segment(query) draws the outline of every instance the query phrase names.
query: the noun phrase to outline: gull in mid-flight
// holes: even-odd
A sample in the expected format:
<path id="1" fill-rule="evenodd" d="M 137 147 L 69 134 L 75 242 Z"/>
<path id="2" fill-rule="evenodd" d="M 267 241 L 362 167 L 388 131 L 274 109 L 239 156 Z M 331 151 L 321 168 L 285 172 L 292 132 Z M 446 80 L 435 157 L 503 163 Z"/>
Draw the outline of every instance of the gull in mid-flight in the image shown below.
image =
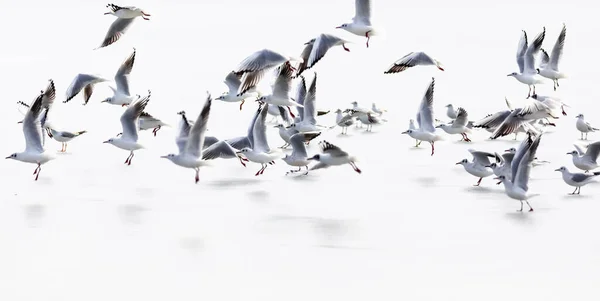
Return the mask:
<path id="1" fill-rule="evenodd" d="M 226 92 L 222 95 L 214 99 L 226 102 L 241 102 L 239 107 L 241 111 L 246 99 L 253 98 L 258 98 L 259 94 L 255 88 L 251 88 L 242 95 L 237 95 L 241 82 L 241 78 L 242 76 L 231 71 L 226 77 L 224 81 L 228 88 L 228 92 Z"/>
<path id="2" fill-rule="evenodd" d="M 512 160 L 516 151 L 512 152 L 511 150 L 506 150 L 506 152 L 501 155 L 496 153 L 494 154 L 496 161 L 485 167 L 490 167 L 496 176 L 505 176 L 508 180 L 512 180 L 511 177 L 511 166 Z"/>
<path id="3" fill-rule="evenodd" d="M 151 16 L 146 13 L 141 9 L 136 7 L 131 6 L 125 7 L 118 6 L 114 4 L 108 4 L 109 12 L 103 13 L 106 15 L 113 15 L 117 17 L 117 19 L 110 26 L 102 43 L 102 44 L 94 50 L 108 46 L 114 43 L 120 39 L 122 35 L 124 35 L 129 28 L 133 22 L 135 18 L 141 16 L 144 20 L 149 20 L 148 16 Z"/>
<path id="4" fill-rule="evenodd" d="M 145 109 L 150 99 L 151 94 L 149 90 L 149 94 L 145 97 L 138 99 L 128 107 L 122 115 L 120 119 L 122 127 L 122 133 L 119 137 L 107 139 L 104 143 L 108 143 L 124 150 L 131 151 L 124 164 L 130 165 L 135 151 L 145 147 L 138 142 L 139 122 L 139 117 Z"/>
<path id="5" fill-rule="evenodd" d="M 344 45 L 351 42 L 344 39 L 334 35 L 330 34 L 320 34 L 319 36 L 312 40 L 306 43 L 308 47 L 311 46 L 311 51 L 308 57 L 306 64 L 305 70 L 311 68 L 324 57 L 324 56 L 331 48 L 336 46 L 341 45 L 345 51 L 350 52 L 350 50 Z M 303 57 L 303 61 L 307 59 Z"/>
<path id="6" fill-rule="evenodd" d="M 32 105 L 36 101 L 41 97 L 41 102 L 42 110 L 50 110 L 50 109 L 54 103 L 56 96 L 56 90 L 54 82 L 51 78 L 45 90 L 40 91 L 40 95 L 37 96 L 31 104 L 26 103 L 22 101 L 17 102 L 20 114 L 26 115 L 29 112 Z M 20 124 L 24 122 L 22 120 L 17 123 Z M 26 108 L 25 113 L 21 110 Z"/>
<path id="7" fill-rule="evenodd" d="M 321 134 L 320 133 L 316 134 L 306 133 L 297 133 L 292 135 L 290 139 L 290 143 L 293 149 L 291 155 L 286 155 L 281 159 L 286 163 L 291 166 L 298 167 L 298 170 L 291 170 L 285 174 L 300 172 L 304 166 L 307 169 L 304 175 L 308 175 L 308 166 L 310 162 L 305 145 L 305 141 L 308 139 L 313 139 Z M 311 136 L 313 137 L 306 137 Z"/>
<path id="8" fill-rule="evenodd" d="M 587 140 L 588 138 L 588 133 L 598 131 L 599 129 L 592 126 L 591 125 L 590 123 L 585 121 L 584 116 L 583 114 L 579 114 L 577 117 L 576 126 L 577 130 L 581 132 L 581 140 Z M 584 139 L 584 135 L 585 133 L 585 137 Z"/>
<path id="9" fill-rule="evenodd" d="M 384 74 L 389 74 L 398 73 L 404 71 L 409 68 L 417 66 L 425 66 L 432 65 L 436 66 L 440 71 L 445 71 L 440 62 L 423 52 L 410 52 L 392 64 Z"/>
<path id="10" fill-rule="evenodd" d="M 195 170 L 195 183 L 199 183 L 199 173 L 200 167 L 209 165 L 207 161 L 202 159 L 203 147 L 208 120 L 211 108 L 212 100 L 211 95 L 208 94 L 206 101 L 197 119 L 190 128 L 187 136 L 183 139 L 177 138 L 176 142 L 179 150 L 179 154 L 170 154 L 160 157 L 165 158 L 177 165 L 186 168 L 190 168 Z M 180 129 L 180 136 L 185 134 L 187 131 L 181 128 Z"/>
<path id="11" fill-rule="evenodd" d="M 341 25 L 336 27 L 343 29 L 351 33 L 359 36 L 363 36 L 367 38 L 366 45 L 367 49 L 369 46 L 369 42 L 371 37 L 379 34 L 378 30 L 372 25 L 371 20 L 371 0 L 355 0 L 355 15 L 352 19 L 352 23 L 345 23 Z"/>
<path id="12" fill-rule="evenodd" d="M 453 120 L 451 124 L 441 124 L 435 127 L 440 128 L 450 135 L 459 134 L 463 135 L 461 141 L 463 140 L 467 142 L 472 142 L 467 135 L 471 130 L 467 127 L 468 123 L 468 113 L 464 108 L 460 107 L 457 110 L 457 114 L 455 119 Z"/>
<path id="13" fill-rule="evenodd" d="M 146 112 L 142 112 L 139 119 L 139 129 L 143 131 L 144 130 L 154 129 L 153 130 L 152 132 L 154 136 L 156 136 L 158 131 L 164 126 L 168 126 L 169 125 L 165 123 L 159 119 Z"/>
<path id="14" fill-rule="evenodd" d="M 355 172 L 362 173 L 362 171 L 356 166 L 355 161 L 357 161 L 355 157 L 350 155 L 337 146 L 323 140 L 319 144 L 323 153 L 317 154 L 312 157 L 308 158 L 308 160 L 314 160 L 319 162 L 313 166 L 308 170 L 313 170 L 325 168 L 347 164 L 351 165 Z"/>
<path id="15" fill-rule="evenodd" d="M 535 94 L 535 85 L 545 83 L 542 79 L 537 77 L 537 71 L 535 67 L 535 56 L 541 48 L 543 42 L 545 37 L 545 26 L 543 31 L 537 35 L 533 42 L 529 45 L 528 44 L 526 31 L 524 31 L 519 43 L 517 55 L 517 61 L 519 68 L 519 73 L 515 72 L 507 75 L 515 78 L 522 83 L 528 85 L 529 91 L 527 98 L 531 96 L 533 87 L 533 94 Z"/>
<path id="16" fill-rule="evenodd" d="M 14 153 L 7 157 L 6 158 L 28 163 L 36 164 L 37 166 L 34 172 L 36 182 L 38 180 L 42 165 L 56 158 L 55 155 L 48 152 L 44 149 L 43 142 L 44 133 L 43 130 L 48 112 L 49 108 L 44 108 L 43 104 L 43 100 L 46 96 L 42 92 L 30 106 L 22 123 L 26 146 L 24 151 L 19 153 Z"/>
<path id="17" fill-rule="evenodd" d="M 495 157 L 495 155 L 487 152 L 477 151 L 470 149 L 468 150 L 473 157 L 472 163 L 467 160 L 469 159 L 464 159 L 456 163 L 456 165 L 462 165 L 466 171 L 470 174 L 474 176 L 479 177 L 479 179 L 475 186 L 479 186 L 483 178 L 490 176 L 495 173 L 488 167 L 491 163 L 489 159 L 491 157 Z"/>
<path id="18" fill-rule="evenodd" d="M 96 75 L 82 73 L 77 75 L 73 80 L 67 90 L 66 94 L 66 98 L 62 103 L 67 103 L 77 95 L 83 90 L 84 105 L 86 105 L 91 97 L 94 89 L 95 84 L 108 81 L 108 80 Z"/>
<path id="19" fill-rule="evenodd" d="M 433 156 L 435 151 L 434 143 L 442 139 L 436 132 L 433 121 L 433 98 L 434 92 L 435 80 L 433 77 L 421 102 L 417 116 L 417 121 L 419 128 L 415 129 L 410 129 L 406 131 L 402 132 L 402 134 L 407 134 L 411 137 L 419 141 L 428 141 L 431 145 L 431 156 Z"/>
<path id="20" fill-rule="evenodd" d="M 539 194 L 530 194 L 528 190 L 530 186 L 528 186 L 532 164 L 539 145 L 542 134 L 535 134 L 531 132 L 528 132 L 528 136 L 522 143 L 515 155 L 511 164 L 511 173 L 512 181 L 503 176 L 494 178 L 500 181 L 496 184 L 504 184 L 505 192 L 510 198 L 520 201 L 521 207 L 519 211 L 523 211 L 523 202 L 526 202 L 530 209 L 529 212 L 533 211 L 533 209 L 527 200 Z"/>
<path id="21" fill-rule="evenodd" d="M 132 70 L 135 60 L 136 53 L 136 49 L 134 48 L 132 53 L 122 64 L 116 73 L 114 80 L 116 85 L 116 89 L 109 85 L 113 92 L 113 96 L 109 97 L 102 101 L 111 104 L 116 105 L 127 106 L 133 101 L 135 97 L 130 94 L 129 79 L 130 74 Z"/>
<path id="22" fill-rule="evenodd" d="M 579 173 L 571 173 L 564 165 L 554 171 L 560 171 L 562 174 L 563 181 L 567 184 L 576 188 L 571 194 L 572 195 L 576 194 L 580 194 L 581 187 L 586 185 L 594 181 L 595 177 L 600 175 L 600 172 L 595 172 L 591 174 Z"/>
<path id="23" fill-rule="evenodd" d="M 289 62 L 285 62 L 280 69 L 279 75 L 276 80 L 271 94 L 262 96 L 256 100 L 259 102 L 266 103 L 270 105 L 281 106 L 287 107 L 290 114 L 295 119 L 295 115 L 291 112 L 290 106 L 305 107 L 295 101 L 290 97 L 290 93 L 292 88 L 292 79 L 293 69 Z"/>
<path id="24" fill-rule="evenodd" d="M 571 151 L 566 155 L 572 155 L 572 161 L 575 166 L 580 169 L 585 171 L 587 173 L 591 170 L 595 169 L 599 167 L 597 160 L 600 154 L 600 141 L 598 141 L 588 145 L 585 151 L 579 146 L 575 144 L 574 146 L 576 150 Z"/>
<path id="25" fill-rule="evenodd" d="M 550 57 L 544 49 L 541 49 L 541 63 L 540 68 L 537 69 L 537 73 L 542 76 L 549 79 L 553 79 L 554 88 L 555 92 L 559 85 L 558 80 L 567 77 L 565 74 L 559 71 L 558 66 L 563 50 L 566 34 L 566 26 L 564 23 L 562 29 L 557 39 L 553 48 Z"/>

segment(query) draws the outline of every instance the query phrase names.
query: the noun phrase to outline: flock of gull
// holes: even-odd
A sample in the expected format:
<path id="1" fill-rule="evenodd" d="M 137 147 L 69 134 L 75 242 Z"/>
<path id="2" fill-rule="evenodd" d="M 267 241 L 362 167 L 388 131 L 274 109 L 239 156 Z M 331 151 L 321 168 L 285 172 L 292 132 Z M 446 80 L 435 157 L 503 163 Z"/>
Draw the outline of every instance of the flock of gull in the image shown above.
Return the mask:
<path id="1" fill-rule="evenodd" d="M 209 92 L 198 117 L 189 121 L 184 110 L 179 112 L 180 118 L 176 142 L 178 153 L 161 156 L 177 165 L 195 171 L 195 182 L 198 183 L 200 168 L 217 158 L 239 160 L 244 167 L 248 161 L 261 165 L 255 176 L 263 174 L 266 168 L 280 159 L 294 168 L 285 174 L 297 173 L 347 164 L 357 173 L 361 173 L 354 156 L 325 140 L 319 141 L 320 153 L 309 156 L 306 146 L 324 131 L 340 126 L 342 136 L 351 125 L 365 125 L 368 132 L 373 125 L 385 123 L 384 110 L 373 103 L 371 108 L 362 108 L 355 101 L 352 108 L 336 110 L 335 126 L 326 126 L 318 123 L 318 117 L 330 112 L 316 110 L 317 73 L 313 72 L 312 81 L 308 82 L 305 73 L 321 60 L 331 48 L 339 46 L 349 52 L 347 45 L 352 42 L 332 34 L 324 33 L 305 43 L 299 57 L 288 56 L 274 50 L 264 49 L 251 54 L 226 76 L 224 82 L 229 90 L 213 99 Z M 559 80 L 567 77 L 558 67 L 566 36 L 566 28 L 564 24 L 549 55 L 542 47 L 546 34 L 545 28 L 530 43 L 524 30 L 518 44 L 517 59 L 519 70 L 508 75 L 529 88 L 526 105 L 515 109 L 506 98 L 507 109 L 488 115 L 478 121 L 471 121 L 465 108 L 446 105 L 449 123 L 434 118 L 433 107 L 435 79 L 431 80 L 421 101 L 415 120 L 410 120 L 409 129 L 402 133 L 415 139 L 417 148 L 424 140 L 430 144 L 432 157 L 435 152 L 435 142 L 442 140 L 442 133 L 461 136 L 461 141 L 472 142 L 468 135 L 479 128 L 491 133 L 490 140 L 514 134 L 516 140 L 520 132 L 526 135 L 518 148 L 512 148 L 501 154 L 468 149 L 473 159 L 464 159 L 459 162 L 469 174 L 479 178 L 477 185 L 485 178 L 494 175 L 499 184 L 504 184 L 506 195 L 520 202 L 522 212 L 524 201 L 533 212 L 529 199 L 539 194 L 530 194 L 528 185 L 531 168 L 539 164 L 536 154 L 546 126 L 556 126 L 551 120 L 566 114 L 565 107 L 569 106 L 556 97 L 536 94 L 536 86 L 552 79 L 555 92 L 559 87 Z M 151 98 L 151 90 L 144 96 L 130 93 L 129 78 L 134 65 L 136 53 L 135 47 L 113 76 L 116 89 L 109 85 L 113 94 L 101 102 L 124 107 L 121 119 L 122 132 L 104 142 L 129 152 L 125 164 L 130 165 L 136 151 L 145 147 L 138 142 L 140 131 L 152 129 L 154 135 L 167 124 L 146 112 L 146 107 Z M 61 153 L 66 151 L 67 143 L 85 133 L 62 131 L 54 128 L 48 115 L 57 96 L 54 81 L 50 80 L 48 85 L 32 103 L 18 102 L 26 111 L 21 122 L 26 143 L 25 150 L 6 157 L 35 165 L 35 181 L 39 178 L 41 166 L 57 157 L 45 149 L 46 135 L 62 144 Z M 241 111 L 246 100 L 259 103 L 245 136 L 224 140 L 205 135 L 213 100 L 229 103 L 238 103 Z M 599 167 L 600 141 L 583 146 L 575 145 L 576 149 L 571 152 L 574 166 L 585 172 L 573 173 L 565 166 L 558 168 L 565 183 L 576 188 L 573 194 L 579 194 L 581 187 L 593 181 L 600 172 L 590 172 Z M 138 16 L 148 21 L 150 16 L 140 8 L 107 4 L 108 14 L 116 17 L 98 49 L 114 44 L 123 36 Z M 381 29 L 371 24 L 371 0 L 355 0 L 355 15 L 351 22 L 336 27 L 365 38 L 367 48 L 372 37 L 381 33 Z M 67 89 L 64 104 L 82 93 L 84 105 L 91 99 L 95 85 L 111 82 L 108 78 L 91 74 L 78 74 Z M 383 73 L 388 74 L 399 73 L 416 66 L 434 66 L 443 71 L 442 63 L 423 52 L 410 52 L 395 62 Z M 271 148 L 267 140 L 267 118 L 270 114 L 274 120 L 283 120 L 276 127 L 285 145 L 275 149 Z M 585 121 L 584 116 L 579 114 L 575 126 L 581 133 L 581 140 L 587 140 L 588 133 L 599 130 Z M 269 93 L 264 93 L 257 86 L 271 78 Z M 293 148 L 290 154 L 283 151 L 289 147 Z"/>

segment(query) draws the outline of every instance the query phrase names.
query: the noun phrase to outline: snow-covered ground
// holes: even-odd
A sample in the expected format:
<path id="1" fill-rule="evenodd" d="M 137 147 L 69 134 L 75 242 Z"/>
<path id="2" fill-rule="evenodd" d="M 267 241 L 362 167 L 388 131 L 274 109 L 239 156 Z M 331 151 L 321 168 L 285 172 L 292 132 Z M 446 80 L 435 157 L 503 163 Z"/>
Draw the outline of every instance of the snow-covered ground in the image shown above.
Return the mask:
<path id="1" fill-rule="evenodd" d="M 38 182 L 33 181 L 34 166 L 7 159 L 0 164 L 0 300 L 535 300 L 598 300 L 599 294 L 600 240 L 595 232 L 600 226 L 600 184 L 585 186 L 580 196 L 566 195 L 572 191 L 553 170 L 563 165 L 574 169 L 567 153 L 579 136 L 574 127 L 576 115 L 583 112 L 591 123 L 600 124 L 597 64 L 596 11 L 582 8 L 587 2 L 505 1 L 490 3 L 475 1 L 398 2 L 373 0 L 373 16 L 386 26 L 386 39 L 373 38 L 367 50 L 364 39 L 337 32 L 356 41 L 349 53 L 335 47 L 312 69 L 318 73 L 317 102 L 320 109 L 348 108 L 353 100 L 366 107 L 373 102 L 388 109 L 388 123 L 374 128 L 372 134 L 352 127 L 344 137 L 338 127 L 319 136 L 359 157 L 360 176 L 347 166 L 315 171 L 308 176 L 284 176 L 290 168 L 281 160 L 259 177 L 253 175 L 261 166 L 250 163 L 245 169 L 235 160 L 221 160 L 200 172 L 200 183 L 194 186 L 193 173 L 158 157 L 176 150 L 174 139 L 179 110 L 195 119 L 209 89 L 216 98 L 227 88 L 220 81 L 246 56 L 265 47 L 298 56 L 305 42 L 322 32 L 330 32 L 353 16 L 353 1 L 278 1 L 270 0 L 202 2 L 178 1 L 143 1 L 115 4 L 140 6 L 152 15 L 151 21 L 136 20 L 129 32 L 114 45 L 95 51 L 114 17 L 103 16 L 105 1 L 60 1 L 32 3 L 16 2 L 0 13 L 4 41 L 0 54 L 2 153 L 7 156 L 24 148 L 16 101 L 32 101 L 52 77 L 59 92 L 52 114 L 53 124 L 62 129 L 89 131 L 69 144 L 69 152 L 44 166 Z M 400 134 L 414 115 L 431 77 L 436 77 L 434 100 L 437 118 L 445 120 L 445 104 L 466 107 L 471 121 L 505 108 L 504 97 L 522 106 L 528 88 L 505 75 L 517 70 L 515 57 L 521 29 L 527 30 L 530 41 L 546 25 L 544 48 L 550 51 L 564 21 L 568 28 L 562 69 L 570 75 L 554 94 L 551 83 L 538 87 L 538 94 L 557 95 L 572 106 L 544 136 L 537 156 L 552 163 L 534 168 L 529 191 L 542 194 L 531 201 L 534 213 L 518 213 L 519 203 L 508 198 L 490 177 L 483 180 L 481 187 L 472 187 L 477 180 L 454 163 L 470 157 L 467 148 L 499 152 L 519 144 L 511 136 L 489 142 L 486 132 L 474 133 L 471 143 L 458 142 L 455 136 L 438 143 L 433 158 L 426 143 L 414 149 L 414 140 Z M 98 73 L 111 78 L 134 46 L 138 51 L 131 79 L 132 92 L 143 95 L 152 89 L 152 99 L 146 110 L 174 126 L 161 129 L 155 139 L 148 131 L 140 134 L 148 149 L 137 151 L 131 166 L 123 165 L 127 152 L 101 142 L 121 132 L 119 118 L 123 108 L 99 103 L 111 93 L 107 85 L 98 85 L 88 106 L 82 106 L 82 95 L 63 105 L 65 90 L 77 72 Z M 256 106 L 250 101 L 240 113 L 237 104 L 214 102 L 208 133 L 223 139 L 243 136 Z M 414 68 L 393 76 L 382 74 L 391 63 L 410 51 L 425 51 L 445 64 L 445 73 L 431 67 Z M 275 129 L 269 127 L 269 141 L 273 147 L 283 144 Z M 334 124 L 332 112 L 318 119 L 324 124 Z M 46 148 L 60 150 L 60 142 L 47 140 Z M 319 152 L 316 141 L 309 147 L 309 153 Z M 589 134 L 590 140 L 600 139 L 600 134 Z"/>

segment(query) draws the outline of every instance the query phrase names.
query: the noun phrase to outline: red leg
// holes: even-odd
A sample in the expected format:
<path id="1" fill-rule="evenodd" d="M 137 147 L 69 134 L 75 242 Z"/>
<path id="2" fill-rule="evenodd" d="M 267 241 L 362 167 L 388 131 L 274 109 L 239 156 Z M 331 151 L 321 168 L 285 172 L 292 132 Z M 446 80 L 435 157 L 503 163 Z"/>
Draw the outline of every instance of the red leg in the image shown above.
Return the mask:
<path id="1" fill-rule="evenodd" d="M 256 176 L 260 175 L 263 169 L 264 169 L 264 165 L 265 164 L 261 165 L 261 169 L 259 169 L 255 175 Z"/>
<path id="2" fill-rule="evenodd" d="M 369 36 L 370 31 L 369 31 L 365 33 L 366 39 L 367 37 L 366 45 L 367 49 L 369 47 L 370 35 Z"/>
<path id="3" fill-rule="evenodd" d="M 564 105 L 561 106 L 563 116 L 567 116 L 567 114 L 564 109 Z"/>
<path id="4" fill-rule="evenodd" d="M 245 167 L 246 167 L 246 164 L 245 164 L 243 159 L 240 157 L 238 157 L 241 164 Z"/>
<path id="5" fill-rule="evenodd" d="M 342 44 L 343 49 L 348 52 L 350 52 L 350 49 L 345 46 L 345 44 Z"/>
<path id="6" fill-rule="evenodd" d="M 196 185 L 199 181 L 199 169 L 200 168 L 196 169 L 195 180 Z"/>
<path id="7" fill-rule="evenodd" d="M 435 151 L 434 143 L 433 142 L 429 143 L 431 144 L 431 150 L 432 148 L 431 156 L 433 156 Z"/>
<path id="8" fill-rule="evenodd" d="M 292 112 L 290 107 L 289 106 L 287 107 L 290 114 L 292 118 L 295 118 L 296 117 Z"/>
<path id="9" fill-rule="evenodd" d="M 242 107 L 245 101 L 244 98 L 241 102 L 239 108 L 241 112 L 242 108 Z"/>
<path id="10" fill-rule="evenodd" d="M 478 182 L 476 182 L 478 183 L 473 186 L 480 186 L 480 184 L 482 180 L 482 178 L 479 178 Z"/>
<path id="11" fill-rule="evenodd" d="M 41 166 L 39 163 L 34 174 L 36 174 L 35 181 L 37 181 L 41 172 Z"/>

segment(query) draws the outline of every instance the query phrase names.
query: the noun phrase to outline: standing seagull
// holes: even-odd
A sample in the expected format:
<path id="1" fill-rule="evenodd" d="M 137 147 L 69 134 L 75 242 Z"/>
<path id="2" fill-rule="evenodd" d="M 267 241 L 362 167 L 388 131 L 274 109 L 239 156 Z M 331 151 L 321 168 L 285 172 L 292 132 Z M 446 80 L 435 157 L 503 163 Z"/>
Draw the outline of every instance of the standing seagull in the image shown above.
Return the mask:
<path id="1" fill-rule="evenodd" d="M 290 92 L 292 88 L 292 79 L 293 69 L 289 62 L 285 62 L 280 69 L 279 75 L 277 77 L 271 94 L 258 98 L 257 101 L 266 103 L 270 105 L 279 106 L 286 106 L 293 119 L 296 116 L 291 112 L 290 106 L 304 107 L 304 106 L 294 101 L 290 96 Z"/>
<path id="2" fill-rule="evenodd" d="M 87 132 L 86 130 L 76 132 L 60 131 L 55 130 L 53 127 L 46 125 L 45 128 L 49 137 L 59 142 L 61 142 L 61 148 L 60 152 L 64 152 L 63 153 L 67 151 L 67 143 L 73 139 Z"/>
<path id="3" fill-rule="evenodd" d="M 539 50 L 540 50 L 545 37 L 545 26 L 543 31 L 537 35 L 533 42 L 529 46 L 528 44 L 526 32 L 524 30 L 519 45 L 517 55 L 517 61 L 519 68 L 519 73 L 515 72 L 507 75 L 515 78 L 522 83 L 528 85 L 529 91 L 527 98 L 531 96 L 533 87 L 533 94 L 535 94 L 535 85 L 544 83 L 541 79 L 537 78 L 537 71 L 535 67 L 535 56 Z"/>
<path id="4" fill-rule="evenodd" d="M 389 74 L 398 73 L 412 67 L 419 66 L 435 65 L 440 71 L 445 71 L 440 62 L 423 52 L 411 52 L 399 59 L 390 66 L 387 71 L 384 72 L 384 74 Z"/>
<path id="5" fill-rule="evenodd" d="M 18 153 L 13 153 L 5 159 L 12 159 L 28 163 L 36 164 L 37 166 L 34 172 L 36 182 L 38 180 L 42 165 L 56 158 L 55 155 L 48 152 L 44 149 L 43 144 L 42 137 L 44 137 L 43 129 L 45 125 L 45 121 L 48 113 L 49 108 L 44 108 L 43 101 L 45 94 L 41 93 L 36 99 L 30 107 L 22 123 L 23 125 L 23 132 L 25 137 L 26 145 L 25 151 Z"/>
<path id="6" fill-rule="evenodd" d="M 433 156 L 435 151 L 434 142 L 441 140 L 441 137 L 435 133 L 435 128 L 433 122 L 433 99 L 435 80 L 433 77 L 423 98 L 417 114 L 417 121 L 419 128 L 417 129 L 409 129 L 401 134 L 407 134 L 411 137 L 419 141 L 428 141 L 431 145 L 431 156 Z"/>
<path id="7" fill-rule="evenodd" d="M 185 144 L 177 142 L 179 150 L 179 154 L 170 154 L 160 157 L 168 159 L 175 164 L 185 168 L 191 168 L 195 170 L 195 183 L 199 183 L 199 171 L 200 167 L 209 165 L 202 157 L 204 138 L 211 107 L 212 99 L 209 93 L 207 99 L 199 116 L 191 128 Z"/>
<path id="8" fill-rule="evenodd" d="M 538 195 L 536 194 L 529 194 L 528 189 L 528 185 L 532 163 L 539 145 L 542 134 L 536 135 L 528 131 L 528 136 L 521 144 L 511 164 L 511 170 L 512 180 L 508 180 L 505 176 L 500 176 L 494 179 L 499 180 L 498 185 L 502 183 L 504 184 L 505 192 L 509 197 L 520 201 L 521 207 L 519 211 L 523 211 L 523 201 L 525 201 L 529 207 L 531 212 L 533 209 L 527 200 Z"/>
<path id="9" fill-rule="evenodd" d="M 306 136 L 310 135 L 314 136 L 314 134 L 306 133 L 295 133 L 290 139 L 290 143 L 293 149 L 291 155 L 287 155 L 281 159 L 288 164 L 288 165 L 298 167 L 298 170 L 291 170 L 285 174 L 300 172 L 303 166 L 307 169 L 304 175 L 308 175 L 308 166 L 310 162 L 308 158 L 305 142 L 308 138 Z M 315 137 L 321 134 L 319 132 Z"/>
<path id="10" fill-rule="evenodd" d="M 341 110 L 342 109 L 338 109 L 335 111 L 336 115 L 336 125 L 342 128 L 342 133 L 341 131 L 342 136 L 347 134 L 347 128 L 353 124 L 354 124 L 354 119 L 355 117 L 350 114 L 348 114 L 344 115 Z"/>
<path id="11" fill-rule="evenodd" d="M 460 107 L 457 110 L 457 116 L 451 124 L 441 124 L 435 127 L 440 128 L 450 135 L 457 134 L 461 134 L 462 136 L 461 142 L 463 140 L 467 142 L 471 142 L 466 133 L 471 131 L 467 126 L 468 122 L 468 113 L 464 108 Z"/>
<path id="12" fill-rule="evenodd" d="M 145 109 L 151 97 L 150 90 L 147 96 L 139 99 L 130 105 L 121 116 L 120 121 L 123 129 L 122 133 L 119 137 L 106 140 L 104 143 L 108 143 L 122 149 L 130 151 L 130 153 L 125 162 L 125 164 L 131 165 L 131 161 L 134 155 L 134 151 L 144 148 L 144 146 L 138 143 L 139 119 L 140 116 Z"/>
<path id="13" fill-rule="evenodd" d="M 108 80 L 96 75 L 86 74 L 78 74 L 74 79 L 68 88 L 66 94 L 66 98 L 62 103 L 67 103 L 77 95 L 78 95 L 82 89 L 84 92 L 84 105 L 86 105 L 91 97 L 94 89 L 95 84 L 108 81 Z"/>
<path id="14" fill-rule="evenodd" d="M 585 135 L 585 140 L 589 139 L 588 138 L 588 133 L 598 131 L 599 129 L 594 127 L 589 124 L 591 123 L 586 122 L 583 114 L 579 114 L 577 117 L 576 126 L 577 130 L 581 132 L 581 140 L 584 140 L 584 133 Z"/>
<path id="15" fill-rule="evenodd" d="M 306 65 L 306 69 L 312 68 L 316 63 L 322 59 L 329 49 L 337 45 L 341 45 L 345 51 L 350 52 L 350 50 L 344 45 L 350 42 L 334 35 L 328 34 L 320 34 L 315 40 L 311 48 L 311 51 Z"/>
<path id="16" fill-rule="evenodd" d="M 560 171 L 562 174 L 563 181 L 567 184 L 576 188 L 571 194 L 572 195 L 576 194 L 580 194 L 581 187 L 593 182 L 595 177 L 600 175 L 600 172 L 594 172 L 593 174 L 577 173 L 571 173 L 564 165 L 558 169 L 554 171 Z"/>
<path id="17" fill-rule="evenodd" d="M 356 166 L 355 161 L 357 161 L 355 157 L 351 156 L 340 148 L 324 140 L 319 143 L 322 150 L 322 154 L 317 154 L 307 160 L 314 160 L 320 162 L 310 168 L 310 170 L 314 170 L 318 169 L 327 168 L 331 166 L 337 166 L 346 164 L 350 164 L 354 170 L 356 172 L 360 174 L 362 171 Z"/>
<path id="18" fill-rule="evenodd" d="M 113 22 L 109 28 L 107 33 L 102 43 L 102 44 L 94 50 L 108 46 L 114 43 L 120 39 L 122 35 L 124 35 L 133 22 L 135 18 L 141 16 L 145 20 L 150 20 L 146 17 L 151 16 L 146 13 L 141 9 L 136 7 L 131 6 L 127 7 L 123 7 L 112 4 L 108 4 L 107 7 L 111 10 L 103 14 L 108 15 L 113 15 L 118 18 Z"/>
<path id="19" fill-rule="evenodd" d="M 216 100 L 227 102 L 241 102 L 239 107 L 241 111 L 246 98 L 257 98 L 259 93 L 254 89 L 249 90 L 242 95 L 237 95 L 241 82 L 241 76 L 231 71 L 226 77 L 224 82 L 228 88 L 228 92 L 216 98 Z"/>
<path id="20" fill-rule="evenodd" d="M 472 162 L 469 162 L 468 159 L 463 159 L 455 165 L 462 165 L 467 172 L 472 175 L 479 177 L 478 182 L 473 186 L 479 186 L 483 178 L 490 176 L 495 173 L 488 167 L 492 164 L 489 159 L 491 157 L 495 157 L 495 155 L 490 153 L 478 151 L 472 149 L 467 150 L 472 154 L 473 158 Z"/>
<path id="21" fill-rule="evenodd" d="M 563 78 L 567 78 L 565 74 L 559 71 L 558 66 L 563 50 L 566 34 L 566 26 L 564 23 L 562 29 L 557 39 L 553 48 L 550 57 L 544 49 L 541 49 L 542 55 L 541 67 L 537 69 L 537 73 L 545 78 L 552 79 L 554 84 L 554 88 L 555 92 L 559 85 L 558 80 Z"/>
<path id="22" fill-rule="evenodd" d="M 109 85 L 113 92 L 113 96 L 109 97 L 102 101 L 111 104 L 116 105 L 127 106 L 133 101 L 134 97 L 130 95 L 129 81 L 129 77 L 133 67 L 135 60 L 136 53 L 136 49 L 134 48 L 132 53 L 122 64 L 115 75 L 114 80 L 116 85 L 116 89 Z"/>
<path id="23" fill-rule="evenodd" d="M 369 43 L 371 36 L 379 35 L 377 31 L 372 25 L 371 20 L 371 0 L 355 0 L 355 15 L 352 19 L 352 23 L 345 23 L 337 27 L 359 36 L 363 36 L 367 38 L 366 45 L 367 49 L 369 47 Z"/>

